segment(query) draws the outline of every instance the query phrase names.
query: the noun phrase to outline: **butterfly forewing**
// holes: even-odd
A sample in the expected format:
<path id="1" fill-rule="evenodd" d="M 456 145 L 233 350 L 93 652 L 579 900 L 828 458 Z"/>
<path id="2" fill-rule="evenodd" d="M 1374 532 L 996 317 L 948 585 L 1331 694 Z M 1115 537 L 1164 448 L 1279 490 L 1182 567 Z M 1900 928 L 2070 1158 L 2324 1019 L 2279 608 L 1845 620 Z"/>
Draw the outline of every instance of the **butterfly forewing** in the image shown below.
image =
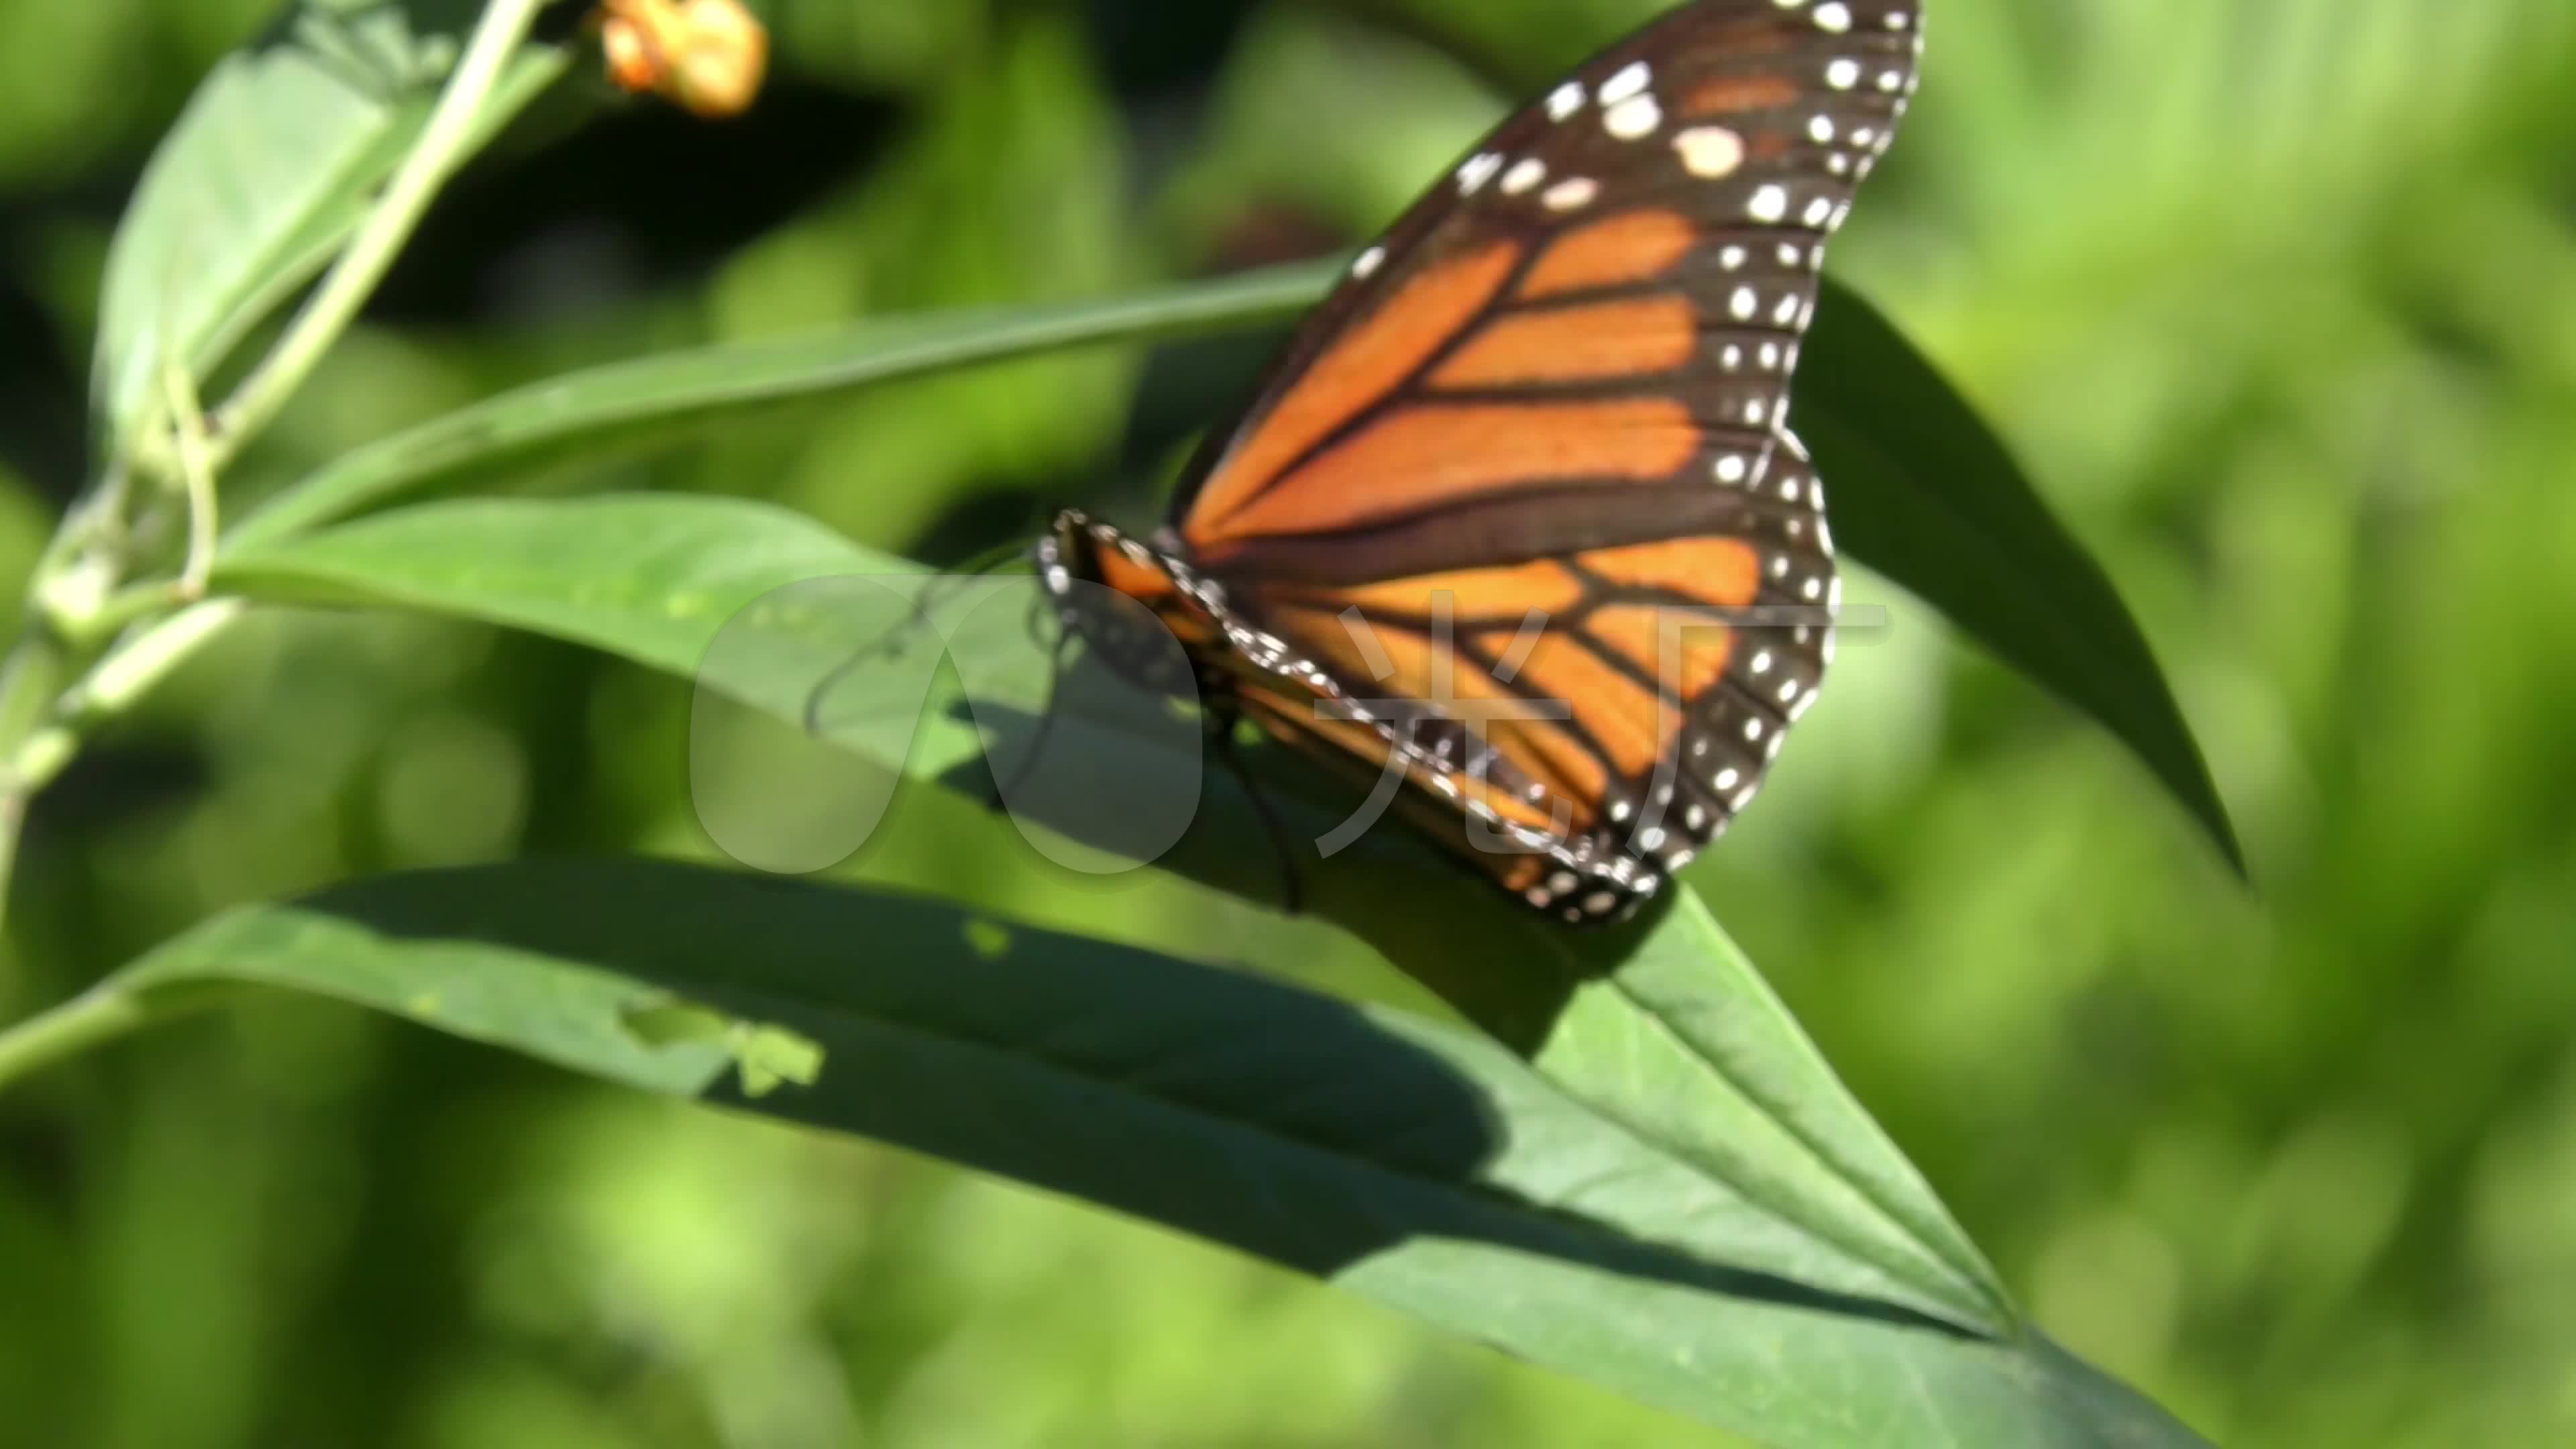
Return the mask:
<path id="1" fill-rule="evenodd" d="M 1822 491 L 1787 420 L 1799 342 L 1812 314 L 1823 250 L 1913 92 L 1920 26 L 1918 0 L 1696 0 L 1612 47 L 1500 125 L 1371 247 L 1298 334 L 1235 426 L 1211 438 L 1184 485 L 1160 559 L 1225 628 L 1243 707 L 1275 735 L 1329 758 L 1402 778 L 1409 812 L 1467 833 L 1468 855 L 1531 905 L 1580 921 L 1624 914 L 1743 807 L 1825 669 L 1837 590 Z"/>
<path id="2" fill-rule="evenodd" d="M 1177 508 L 1180 535 L 1211 565 L 1242 540 L 1368 524 L 1397 508 L 1437 504 L 1441 491 L 1379 472 L 1369 487 L 1326 487 L 1337 459 L 1361 466 L 1409 462 L 1444 438 L 1495 455 L 1532 436 L 1559 436 L 1578 470 L 1541 466 L 1513 476 L 1520 486 L 1678 471 L 1679 425 L 1735 435 L 1759 463 L 1785 417 L 1796 341 L 1811 315 L 1823 245 L 1890 136 L 1913 86 L 1920 25 L 1916 0 L 1785 5 L 1776 0 L 1699 0 L 1613 46 L 1499 126 L 1371 246 L 1290 343 L 1239 424 L 1212 440 Z M 1442 481 L 1492 486 L 1471 455 Z M 1264 498 L 1273 490 L 1301 495 L 1293 507 Z"/>

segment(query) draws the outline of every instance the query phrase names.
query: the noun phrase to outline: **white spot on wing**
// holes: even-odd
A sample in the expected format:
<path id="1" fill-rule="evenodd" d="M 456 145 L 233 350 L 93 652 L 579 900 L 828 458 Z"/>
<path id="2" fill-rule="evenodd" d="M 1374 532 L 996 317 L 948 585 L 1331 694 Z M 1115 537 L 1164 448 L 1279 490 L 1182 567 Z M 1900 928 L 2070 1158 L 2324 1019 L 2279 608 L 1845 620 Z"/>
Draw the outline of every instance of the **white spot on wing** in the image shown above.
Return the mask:
<path id="1" fill-rule="evenodd" d="M 1576 210 L 1588 205 L 1598 196 L 1600 188 L 1598 182 L 1588 177 L 1572 177 L 1558 182 L 1542 194 L 1541 200 L 1549 209 L 1562 212 Z"/>
<path id="2" fill-rule="evenodd" d="M 1734 131 L 1721 126 L 1695 126 L 1675 134 L 1673 145 L 1686 170 L 1702 179 L 1717 179 L 1733 173 L 1745 160 L 1745 148 L 1741 137 Z"/>
<path id="3" fill-rule="evenodd" d="M 1599 98 L 1604 107 L 1611 107 L 1629 99 L 1644 94 L 1652 80 L 1651 69 L 1645 61 L 1636 61 L 1621 69 L 1600 87 Z"/>
<path id="4" fill-rule="evenodd" d="M 1636 95 L 1612 105 L 1603 113 L 1604 130 L 1617 139 L 1635 141 L 1653 134 L 1662 125 L 1662 113 L 1659 105 L 1651 95 Z"/>

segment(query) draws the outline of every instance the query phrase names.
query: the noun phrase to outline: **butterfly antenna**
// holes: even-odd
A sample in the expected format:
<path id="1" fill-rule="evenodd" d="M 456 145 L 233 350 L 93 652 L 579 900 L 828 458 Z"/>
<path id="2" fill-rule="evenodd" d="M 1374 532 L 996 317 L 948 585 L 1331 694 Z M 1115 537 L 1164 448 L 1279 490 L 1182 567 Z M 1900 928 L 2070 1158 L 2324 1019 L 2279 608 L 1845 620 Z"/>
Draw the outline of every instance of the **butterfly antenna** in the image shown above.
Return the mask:
<path id="1" fill-rule="evenodd" d="M 928 624 L 938 605 L 967 581 L 990 573 L 1026 552 L 1026 544 L 1010 543 L 984 550 L 925 580 L 904 618 L 877 635 L 826 674 L 809 692 L 801 714 L 806 734 L 821 735 L 823 702 L 842 680 L 861 665 L 875 659 L 901 657 L 903 638 Z"/>
<path id="2" fill-rule="evenodd" d="M 1302 913 L 1302 883 L 1292 840 L 1264 791 L 1246 766 L 1235 744 L 1232 718 L 1210 713 L 1207 717 L 1209 745 L 1249 797 L 1276 854 L 1282 875 L 1281 904 L 1284 914 L 1295 915 Z"/>
<path id="3" fill-rule="evenodd" d="M 1032 597 L 1024 622 L 1024 627 L 1031 642 L 1043 649 L 1053 649 L 1059 646 L 1068 631 L 1056 617 L 1056 604 L 1042 591 Z M 1056 631 L 1051 637 L 1046 627 L 1051 621 L 1057 624 Z"/>

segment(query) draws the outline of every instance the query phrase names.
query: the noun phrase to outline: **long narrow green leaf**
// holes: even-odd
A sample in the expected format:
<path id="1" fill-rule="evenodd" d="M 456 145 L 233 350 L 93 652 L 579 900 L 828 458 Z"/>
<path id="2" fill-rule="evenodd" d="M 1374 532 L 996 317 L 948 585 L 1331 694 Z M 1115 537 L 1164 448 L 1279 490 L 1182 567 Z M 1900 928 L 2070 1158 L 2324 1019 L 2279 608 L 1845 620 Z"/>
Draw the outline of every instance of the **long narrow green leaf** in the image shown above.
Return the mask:
<path id="1" fill-rule="evenodd" d="M 130 430 L 151 394 L 162 358 L 176 356 L 201 380 L 247 331 L 320 270 L 362 216 L 369 201 L 415 140 L 480 6 L 460 0 L 411 0 L 394 4 L 301 0 L 255 42 L 225 58 L 205 79 L 152 158 L 112 242 L 104 276 L 92 388 L 95 422 L 110 444 Z M 485 140 L 566 67 L 567 53 L 538 44 L 516 56 L 477 120 Z"/>
<path id="2" fill-rule="evenodd" d="M 2244 871 L 2243 853 L 2207 765 L 2145 637 L 2099 566 L 2045 505 L 2003 443 L 1891 323 L 1852 296 L 1829 294 L 1802 354 L 1797 424 L 1831 490 L 1831 519 L 1844 548 L 1933 606 L 1965 634 L 2111 731 L 2202 826 L 2233 867 Z"/>
<path id="3" fill-rule="evenodd" d="M 666 353 L 615 363 L 512 390 L 354 451 L 283 490 L 244 518 L 227 536 L 230 547 L 251 547 L 453 482 L 529 469 L 567 459 L 604 457 L 664 443 L 688 430 L 739 421 L 771 409 L 887 381 L 1050 349 L 1186 335 L 1288 315 L 1312 302 L 1330 272 L 1312 265 L 1278 269 L 1115 300 L 1035 308 L 998 308 L 890 319 L 841 330 Z"/>
<path id="4" fill-rule="evenodd" d="M 337 997 L 624 1083 L 886 1140 L 1090 1199 L 1267 1257 L 1527 1358 L 1778 1446 L 2187 1446 L 2199 1442 L 2152 1407 L 2037 1339 L 1988 1337 L 1942 1326 L 1865 1286 L 1819 1287 L 1753 1213 L 1661 1146 L 1480 1038 L 1259 981 L 1080 940 L 997 930 L 937 905 L 649 863 L 528 862 L 359 882 L 296 905 L 232 911 L 150 954 L 104 988 L 146 995 L 242 980 Z"/>
<path id="5" fill-rule="evenodd" d="M 2007 1332 L 2013 1313 L 1992 1273 L 1919 1176 L 1841 1087 L 1758 976 L 1692 898 L 1665 913 L 1656 927 L 1608 947 L 1494 904 L 1487 892 L 1390 830 L 1366 869 L 1323 871 L 1317 909 L 1365 938 L 1584 1096 L 1802 1232 L 1888 1295 L 1963 1326 Z M 841 617 L 785 586 L 832 575 L 907 579 L 899 563 L 870 556 L 796 515 L 753 503 L 688 496 L 615 496 L 574 501 L 490 500 L 416 506 L 235 557 L 222 582 L 268 596 L 398 605 L 538 630 L 681 674 L 783 719 L 802 719 L 819 682 L 865 646 L 883 618 Z M 892 768 L 939 779 L 982 750 L 976 718 L 1016 705 L 1021 719 L 1043 706 L 1042 657 L 1022 632 L 1015 600 L 947 631 L 946 651 L 972 685 L 969 699 L 924 694 L 932 676 L 918 671 L 863 723 L 835 736 Z M 1051 767 L 1088 778 L 1159 779 L 1102 731 L 1066 730 Z M 1240 842 L 1202 834 L 1164 862 L 1179 871 L 1226 869 Z M 1459 920 L 1487 922 L 1476 945 L 1461 947 Z M 1450 980 L 1463 962 L 1485 980 L 1467 992 Z M 1177 956 L 1205 955 L 1208 942 L 1166 942 Z M 1080 818 L 1049 822 L 1076 836 L 1088 827 Z M 1398 872 L 1375 868 L 1380 855 L 1403 863 Z"/>
<path id="6" fill-rule="evenodd" d="M 1602 1133 L 1678 1171 L 1689 1192 L 1588 1197 L 1576 1215 L 1635 1241 L 1797 1285 L 1802 1292 L 1869 1301 L 1913 1326 L 1846 1325 L 1873 1343 L 1891 1330 L 1926 1352 L 2004 1355 L 2035 1398 L 2022 1428 L 1985 1423 L 1970 1442 L 2014 1443 L 2022 1433 L 2069 1434 L 2039 1403 L 2084 1400 L 2091 1427 L 2063 1442 L 2189 1443 L 2178 1430 L 2030 1336 L 1989 1269 L 1917 1173 L 1837 1081 L 1763 982 L 1691 897 L 1628 936 L 1582 938 L 1493 905 L 1490 894 L 1397 832 L 1382 831 L 1310 878 L 1312 909 L 1369 941 L 1524 1058 L 1559 1101 L 1583 1113 L 1585 1140 Z M 690 497 L 614 497 L 564 502 L 490 500 L 419 506 L 237 554 L 221 582 L 263 597 L 425 609 L 540 630 L 677 672 L 778 717 L 801 721 L 817 690 L 884 621 L 833 617 L 799 581 L 840 576 L 906 578 L 902 564 L 858 550 L 799 516 L 761 505 Z M 1043 687 L 1038 652 L 1020 630 L 1018 599 L 923 624 L 984 698 L 912 692 L 917 673 L 890 682 L 889 709 L 854 712 L 832 732 L 843 743 L 923 780 L 950 780 L 985 748 L 984 732 L 1023 730 Z M 1216 959 L 1260 924 L 1268 874 L 1242 845 L 1258 828 L 1238 801 L 1218 793 L 1213 826 L 1189 836 L 1159 864 L 1237 902 L 1214 935 L 1158 943 L 1180 960 Z M 1620 1324 L 1559 1318 L 1554 1348 L 1512 1347 L 1659 1402 L 1683 1407 L 1599 1337 Z M 1481 1321 L 1490 1310 L 1473 1288 L 1407 1264 L 1403 1291 L 1335 1276 L 1454 1327 Z M 1054 764 L 1064 776 L 1115 783 L 1139 770 L 1131 743 L 1077 722 L 1057 727 Z M 1788 1444 L 1810 1431 L 1742 1418 L 1747 1403 L 1690 1410 Z M 1586 1156 L 1601 1185 L 1621 1184 L 1645 1169 Z M 1320 1049 L 1305 1068 L 1328 1082 L 1345 1070 L 1335 1051 Z M 1834 1354 L 1841 1326 L 1780 1355 Z M 1289 803 L 1293 828 L 1318 831 L 1332 820 Z M 1043 823 L 1079 836 L 1088 819 L 1060 811 Z M 1899 1417 L 1889 1443 L 1927 1422 Z M 1522 1265 L 1550 1284 L 1562 1267 Z"/>

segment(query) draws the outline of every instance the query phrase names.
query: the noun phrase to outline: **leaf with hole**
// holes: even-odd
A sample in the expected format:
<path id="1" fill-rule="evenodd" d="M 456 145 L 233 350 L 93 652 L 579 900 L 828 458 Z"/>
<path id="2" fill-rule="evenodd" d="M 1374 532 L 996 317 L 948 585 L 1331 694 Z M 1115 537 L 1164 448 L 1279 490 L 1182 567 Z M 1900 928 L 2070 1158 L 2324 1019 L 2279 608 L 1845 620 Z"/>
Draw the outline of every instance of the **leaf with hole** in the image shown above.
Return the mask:
<path id="1" fill-rule="evenodd" d="M 1487 891 L 1399 832 L 1381 832 L 1313 878 L 1313 909 L 1370 942 L 1513 1050 L 1557 1101 L 1688 1176 L 1694 1190 L 1655 1209 L 1587 1208 L 1623 1233 L 1897 1315 L 1927 1341 L 1984 1342 L 2046 1384 L 2054 1376 L 1984 1261 L 1917 1173 L 1846 1092 L 1757 975 L 1692 897 L 1626 936 L 1581 938 L 1493 904 Z M 243 553 L 225 583 L 267 598 L 409 607 L 538 630 L 683 674 L 783 719 L 802 720 L 819 679 L 839 668 L 881 621 L 835 629 L 809 611 L 762 606 L 816 577 L 901 577 L 901 564 L 857 550 L 803 518 L 753 503 L 682 497 L 626 497 L 554 502 L 491 500 L 415 506 Z M 1037 707 L 1044 660 L 1008 608 L 980 608 L 963 625 L 923 625 L 949 659 L 1000 697 L 970 706 L 954 694 L 898 692 L 912 710 L 862 717 L 835 738 L 919 779 L 950 781 L 983 752 L 996 705 Z M 1230 941 L 1261 929 L 1268 874 L 1249 813 L 1225 791 L 1211 820 L 1159 863 L 1234 905 L 1154 944 L 1177 961 L 1224 959 Z M 1131 740 L 1075 727 L 1050 742 L 1052 772 L 1116 782 L 1137 768 Z M 1541 1358 L 1670 1403 L 1626 1365 L 1610 1368 L 1549 1352 Z M 1337 1048 L 1318 1041 L 1304 1069 L 1329 1082 L 1345 1069 Z M 806 1024 L 788 1026 L 824 1044 L 827 1077 L 846 1052 Z M 1300 830 L 1331 823 L 1299 799 L 1289 807 Z M 1641 1169 L 1602 1163 L 1597 1184 L 1613 1188 Z M 1249 1049 L 1236 1027 L 1210 1022 L 1207 1033 Z M 1057 814 L 1044 824 L 1079 834 L 1082 818 Z"/>
<path id="2" fill-rule="evenodd" d="M 1481 1037 L 1263 981 L 1080 939 L 994 926 L 937 903 L 648 862 L 533 862 L 360 881 L 293 904 L 232 910 L 152 952 L 102 988 L 143 998 L 240 982 L 331 996 L 631 1086 L 871 1137 L 1095 1201 L 1310 1273 L 1454 1332 L 1772 1445 L 2191 1446 L 2200 1442 L 2142 1400 L 2020 1327 L 1987 1330 L 1923 1311 L 1901 1287 L 1853 1262 L 1799 1215 L 1744 1195 L 1738 1183 Z M 737 1086 L 739 1025 L 805 1043 L 811 1079 Z M 667 1030 L 673 1001 L 685 1001 L 698 1029 Z"/>

